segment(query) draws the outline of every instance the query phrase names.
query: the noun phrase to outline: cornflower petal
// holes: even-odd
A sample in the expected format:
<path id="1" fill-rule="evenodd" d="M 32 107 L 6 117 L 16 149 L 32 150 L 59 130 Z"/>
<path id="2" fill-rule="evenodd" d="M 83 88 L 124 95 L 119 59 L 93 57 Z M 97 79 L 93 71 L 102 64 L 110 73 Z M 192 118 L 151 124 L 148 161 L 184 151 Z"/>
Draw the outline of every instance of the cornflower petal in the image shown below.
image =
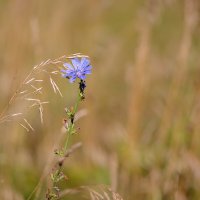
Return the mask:
<path id="1" fill-rule="evenodd" d="M 86 78 L 87 77 L 83 74 L 79 77 L 81 80 L 85 80 Z"/>
<path id="2" fill-rule="evenodd" d="M 81 66 L 83 67 L 87 67 L 90 63 L 90 61 L 86 58 L 82 58 L 81 61 Z"/>
<path id="3" fill-rule="evenodd" d="M 84 74 L 91 74 L 91 70 L 86 70 L 85 69 Z"/>
<path id="4" fill-rule="evenodd" d="M 91 70 L 92 68 L 91 64 L 90 66 L 89 64 L 86 68 L 85 66 L 85 70 Z"/>
<path id="5" fill-rule="evenodd" d="M 72 83 L 76 80 L 76 76 L 72 76 L 69 81 Z"/>
<path id="6" fill-rule="evenodd" d="M 69 76 L 74 76 L 75 73 L 72 71 L 70 72 L 69 73 L 68 71 L 67 76 L 71 77 Z"/>
<path id="7" fill-rule="evenodd" d="M 60 71 L 63 73 L 67 73 L 67 70 L 63 69 Z"/>
<path id="8" fill-rule="evenodd" d="M 75 70 L 74 69 L 72 65 L 68 63 L 64 63 L 63 66 L 67 69 Z"/>
<path id="9" fill-rule="evenodd" d="M 72 84 L 78 77 L 80 80 L 84 80 L 86 79 L 86 75 L 91 73 L 92 65 L 91 67 L 89 59 L 85 58 L 80 58 L 82 59 L 77 58 L 73 58 L 72 57 L 71 62 L 73 64 L 65 63 L 62 65 L 67 69 L 62 69 L 61 72 L 63 77 L 68 78 L 69 78 L 69 80 Z"/>
<path id="10" fill-rule="evenodd" d="M 78 58 L 72 58 L 71 61 L 75 69 L 78 69 L 80 65 L 80 62 Z"/>

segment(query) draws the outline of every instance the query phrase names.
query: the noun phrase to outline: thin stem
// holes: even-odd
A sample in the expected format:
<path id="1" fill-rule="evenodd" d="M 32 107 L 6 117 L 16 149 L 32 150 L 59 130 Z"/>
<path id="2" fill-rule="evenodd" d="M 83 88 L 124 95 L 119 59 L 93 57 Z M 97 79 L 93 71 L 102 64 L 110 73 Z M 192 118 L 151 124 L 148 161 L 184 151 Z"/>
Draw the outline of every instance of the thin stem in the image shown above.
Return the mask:
<path id="1" fill-rule="evenodd" d="M 78 99 L 74 107 L 74 108 L 73 112 L 74 116 L 77 111 L 79 104 L 81 100 L 80 92 L 78 98 Z"/>
<path id="2" fill-rule="evenodd" d="M 49 190 L 48 191 L 46 195 L 47 195 L 47 199 L 50 199 L 55 200 L 59 199 L 59 194 L 58 189 L 59 189 L 57 184 L 60 180 L 64 178 L 62 170 L 64 161 L 67 156 L 69 155 L 68 146 L 70 138 L 75 132 L 74 125 L 75 127 L 75 115 L 78 109 L 78 107 L 80 103 L 84 98 L 83 94 L 85 86 L 85 84 L 83 89 L 80 85 L 82 83 L 82 79 L 79 84 L 79 91 L 77 100 L 73 108 L 68 112 L 68 110 L 66 110 L 68 118 L 69 118 L 67 125 L 67 132 L 66 130 L 67 135 L 65 143 L 61 154 L 59 153 L 60 157 L 62 155 L 62 159 L 58 162 L 57 169 L 51 174 L 52 176 L 52 188 Z"/>
<path id="3" fill-rule="evenodd" d="M 71 134 L 72 136 L 72 131 L 74 127 L 74 120 L 69 122 L 70 124 L 69 123 L 69 128 L 67 134 L 67 138 L 65 142 L 64 148 L 64 152 L 66 153 L 68 145 L 70 138 Z M 73 117 L 74 117 L 76 113 L 81 100 L 81 98 L 80 93 L 77 100 L 77 101 L 73 109 Z"/>
<path id="4" fill-rule="evenodd" d="M 64 147 L 64 152 L 68 151 L 67 150 L 68 145 L 71 134 L 71 131 L 67 132 L 67 137 Z"/>

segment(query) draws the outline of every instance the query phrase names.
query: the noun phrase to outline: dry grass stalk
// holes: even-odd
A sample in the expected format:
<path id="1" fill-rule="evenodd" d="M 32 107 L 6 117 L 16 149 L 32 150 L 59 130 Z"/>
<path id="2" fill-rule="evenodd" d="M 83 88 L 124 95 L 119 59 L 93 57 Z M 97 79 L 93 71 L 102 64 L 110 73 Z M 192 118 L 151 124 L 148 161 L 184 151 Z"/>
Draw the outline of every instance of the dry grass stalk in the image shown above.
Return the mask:
<path id="1" fill-rule="evenodd" d="M 128 128 L 127 126 L 129 136 L 130 138 L 129 142 L 133 144 L 131 144 L 131 149 L 135 149 L 138 144 L 138 136 L 140 135 L 139 130 L 139 125 L 141 121 L 141 117 L 143 107 L 144 99 L 144 94 L 146 93 L 146 89 L 147 79 L 148 73 L 146 73 L 148 65 L 148 63 L 147 65 L 150 48 L 150 41 L 152 30 L 153 24 L 155 23 L 159 16 L 156 10 L 158 6 L 157 4 L 152 7 L 150 1 L 148 5 L 146 7 L 144 12 L 145 14 L 145 18 L 140 19 L 140 23 L 138 24 L 139 34 L 140 35 L 139 39 L 139 43 L 137 51 L 136 59 L 132 74 L 134 74 L 134 78 L 132 79 L 130 97 L 130 103 L 129 108 L 132 112 L 129 112 L 128 121 Z"/>
<path id="2" fill-rule="evenodd" d="M 180 49 L 177 56 L 177 66 L 176 66 L 173 79 L 171 83 L 167 97 L 166 106 L 163 114 L 162 121 L 160 127 L 160 140 L 165 143 L 170 124 L 172 123 L 171 119 L 173 118 L 174 112 L 175 109 L 179 101 L 180 89 L 185 83 L 188 70 L 188 61 L 190 53 L 191 46 L 192 40 L 192 35 L 195 28 L 197 24 L 198 18 L 195 2 L 194 0 L 185 0 L 184 3 L 184 28 L 182 37 L 180 45 Z"/>
<path id="3" fill-rule="evenodd" d="M 62 94 L 57 83 L 54 81 L 51 75 L 59 75 L 60 73 L 60 67 L 66 59 L 69 59 L 75 57 L 88 57 L 79 53 L 77 54 L 73 54 L 69 56 L 62 56 L 56 59 L 48 59 L 33 67 L 33 68 L 28 74 L 24 80 L 23 80 L 14 94 L 13 94 L 8 103 L 0 115 L 0 124 L 5 122 L 14 121 L 16 116 L 20 116 L 18 120 L 20 125 L 21 126 L 27 131 L 34 130 L 32 126 L 25 117 L 26 112 L 20 112 L 6 115 L 6 113 L 10 112 L 11 108 L 11 106 L 18 98 L 22 101 L 35 101 L 35 103 L 31 105 L 31 104 L 27 105 L 26 111 L 27 109 L 27 112 L 29 108 L 34 107 L 38 107 L 38 111 L 39 109 L 41 123 L 45 122 L 44 121 L 43 113 L 43 109 L 44 111 L 43 104 L 49 103 L 46 101 L 42 101 L 40 97 L 38 96 L 43 94 L 43 87 L 40 85 L 45 81 L 42 79 L 37 79 L 37 75 L 38 76 L 43 73 L 47 74 L 49 76 L 51 87 L 52 87 L 55 94 L 59 94 L 62 98 Z M 24 125 L 21 121 L 25 122 L 25 124 Z M 34 97 L 37 96 L 37 98 Z"/>
<path id="4" fill-rule="evenodd" d="M 85 198 L 82 199 L 100 200 L 123 200 L 123 198 L 117 193 L 111 190 L 109 187 L 101 185 L 96 185 L 98 186 L 83 186 L 71 189 L 68 189 L 61 192 L 60 197 L 61 198 L 68 195 L 68 196 L 73 195 L 79 197 L 83 195 L 84 193 Z"/>

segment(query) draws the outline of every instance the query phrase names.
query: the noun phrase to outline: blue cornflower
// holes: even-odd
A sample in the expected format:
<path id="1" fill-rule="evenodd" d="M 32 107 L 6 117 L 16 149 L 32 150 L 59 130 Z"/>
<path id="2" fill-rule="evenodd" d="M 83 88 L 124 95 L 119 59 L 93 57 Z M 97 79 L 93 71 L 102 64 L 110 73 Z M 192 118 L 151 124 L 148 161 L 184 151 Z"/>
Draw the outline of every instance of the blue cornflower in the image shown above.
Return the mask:
<path id="1" fill-rule="evenodd" d="M 61 70 L 62 74 L 63 77 L 68 78 L 69 78 L 69 80 L 72 84 L 78 77 L 81 80 L 85 80 L 87 74 L 91 74 L 92 65 L 91 67 L 90 62 L 87 58 L 84 57 L 80 59 L 78 58 L 72 58 L 71 61 L 72 64 L 68 63 L 64 63 L 63 66 L 66 68 Z"/>

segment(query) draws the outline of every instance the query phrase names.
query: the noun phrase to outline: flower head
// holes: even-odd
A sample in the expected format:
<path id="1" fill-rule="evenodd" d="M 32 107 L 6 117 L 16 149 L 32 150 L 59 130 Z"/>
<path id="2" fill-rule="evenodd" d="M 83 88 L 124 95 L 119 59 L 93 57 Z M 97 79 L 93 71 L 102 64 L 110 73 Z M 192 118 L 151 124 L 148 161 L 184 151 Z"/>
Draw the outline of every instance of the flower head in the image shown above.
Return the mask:
<path id="1" fill-rule="evenodd" d="M 68 78 L 69 78 L 69 80 L 72 84 L 78 77 L 81 80 L 85 80 L 87 74 L 91 74 L 92 65 L 91 67 L 90 62 L 88 58 L 82 57 L 84 58 L 72 58 L 71 60 L 71 64 L 69 63 L 65 63 L 62 65 L 66 68 L 61 70 L 62 74 L 63 77 Z"/>

